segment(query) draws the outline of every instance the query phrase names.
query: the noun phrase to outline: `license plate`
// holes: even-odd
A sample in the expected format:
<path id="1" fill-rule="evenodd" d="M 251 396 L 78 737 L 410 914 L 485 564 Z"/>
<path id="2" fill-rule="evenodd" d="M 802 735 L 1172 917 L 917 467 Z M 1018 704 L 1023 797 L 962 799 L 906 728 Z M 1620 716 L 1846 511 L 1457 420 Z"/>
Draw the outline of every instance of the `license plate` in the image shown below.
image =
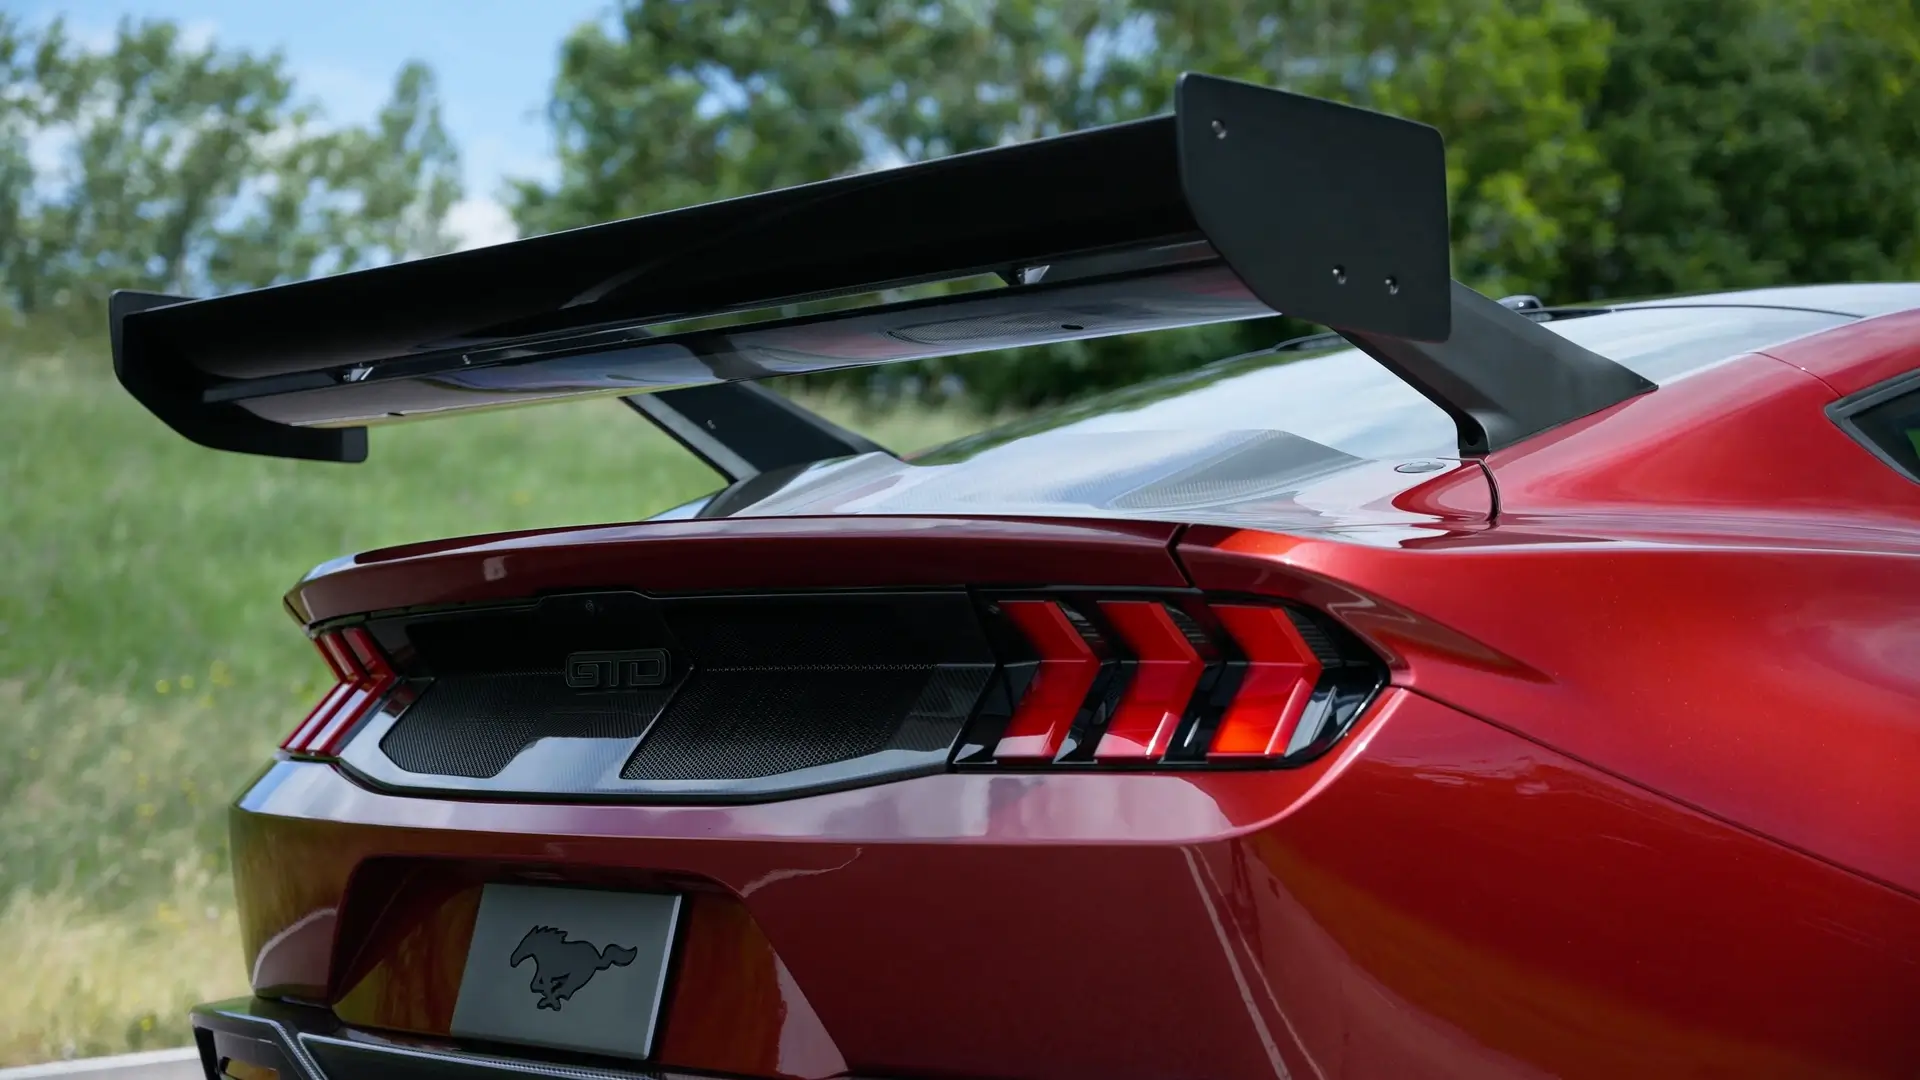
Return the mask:
<path id="1" fill-rule="evenodd" d="M 454 1036 L 640 1058 L 650 1052 L 680 905 L 676 895 L 496 884 L 484 887 L 451 1026 Z"/>

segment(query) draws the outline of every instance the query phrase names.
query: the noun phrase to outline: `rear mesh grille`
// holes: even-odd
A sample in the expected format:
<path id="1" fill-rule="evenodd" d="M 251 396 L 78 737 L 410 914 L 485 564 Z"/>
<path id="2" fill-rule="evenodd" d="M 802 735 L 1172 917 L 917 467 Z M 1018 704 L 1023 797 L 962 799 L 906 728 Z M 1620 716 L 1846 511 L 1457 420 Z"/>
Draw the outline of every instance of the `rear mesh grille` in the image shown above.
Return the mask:
<path id="1" fill-rule="evenodd" d="M 874 604 L 841 603 L 766 604 L 720 603 L 676 611 L 671 627 L 689 655 L 726 668 L 811 668 L 916 665 L 930 667 L 943 657 L 934 654 L 909 620 L 912 612 Z"/>
<path id="2" fill-rule="evenodd" d="M 964 666 L 945 666 L 935 669 L 904 719 L 900 723 L 886 749 L 913 752 L 937 752 L 944 754 L 953 746 L 958 734 L 984 692 L 995 669 L 993 664 Z"/>
<path id="3" fill-rule="evenodd" d="M 371 628 L 420 693 L 375 741 L 386 767 L 414 777 L 466 778 L 492 790 L 631 783 L 728 785 L 851 763 L 843 772 L 941 768 L 989 678 L 994 662 L 971 598 L 963 591 L 840 593 L 656 598 L 631 593 L 555 596 L 529 605 L 385 618 Z M 623 681 L 644 670 L 663 685 L 637 690 Z M 651 665 L 626 664 L 621 658 L 643 655 Z"/>
<path id="4" fill-rule="evenodd" d="M 623 780 L 693 780 L 757 778 L 833 764 L 893 749 L 944 750 L 957 736 L 990 668 L 953 670 L 920 666 L 887 668 L 773 668 L 697 671 L 621 771 Z"/>
<path id="5" fill-rule="evenodd" d="M 1286 767 L 1315 759 L 1337 743 L 1384 684 L 1385 666 L 1350 630 L 1294 602 L 1170 591 L 1028 589 L 977 593 L 956 589 L 918 592 L 859 591 L 659 598 L 631 592 L 559 595 L 515 605 L 386 616 L 349 630 L 376 644 L 398 685 L 336 757 L 365 781 L 401 790 L 701 801 L 773 798 L 957 769 L 1194 769 Z"/>
<path id="6" fill-rule="evenodd" d="M 452 676 L 431 683 L 380 743 L 382 751 L 400 768 L 415 773 L 482 778 L 496 776 L 518 755 L 542 737 L 632 739 L 641 736 L 669 699 L 665 690 L 626 691 L 593 695 L 566 695 L 558 673 Z"/>

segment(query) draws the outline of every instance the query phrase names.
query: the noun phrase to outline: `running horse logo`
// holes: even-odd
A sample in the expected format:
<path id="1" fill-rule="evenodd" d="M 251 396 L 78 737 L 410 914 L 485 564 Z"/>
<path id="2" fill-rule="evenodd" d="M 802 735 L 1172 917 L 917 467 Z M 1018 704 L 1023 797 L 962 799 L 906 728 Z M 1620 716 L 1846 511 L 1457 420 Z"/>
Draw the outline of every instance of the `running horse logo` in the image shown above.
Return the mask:
<path id="1" fill-rule="evenodd" d="M 610 943 L 603 949 L 597 949 L 586 940 L 568 940 L 564 929 L 536 925 L 525 936 L 512 954 L 509 967 L 517 968 L 524 960 L 532 959 L 536 968 L 528 990 L 540 996 L 536 1008 L 558 1010 L 599 971 L 612 967 L 629 965 L 637 956 L 637 949 Z"/>

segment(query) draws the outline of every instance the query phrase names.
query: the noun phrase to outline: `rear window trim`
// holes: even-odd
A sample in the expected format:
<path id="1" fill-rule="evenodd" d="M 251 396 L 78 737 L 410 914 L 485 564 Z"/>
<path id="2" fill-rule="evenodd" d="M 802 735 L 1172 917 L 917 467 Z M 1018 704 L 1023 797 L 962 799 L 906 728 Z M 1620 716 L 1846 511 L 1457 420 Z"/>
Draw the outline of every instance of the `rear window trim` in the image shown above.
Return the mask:
<path id="1" fill-rule="evenodd" d="M 1858 424 L 1856 416 L 1869 409 L 1912 393 L 1920 393 L 1920 368 L 1892 378 L 1842 398 L 1828 405 L 1825 411 L 1840 429 L 1877 459 L 1911 482 L 1920 483 L 1920 475 L 1910 466 L 1892 455 Z"/>

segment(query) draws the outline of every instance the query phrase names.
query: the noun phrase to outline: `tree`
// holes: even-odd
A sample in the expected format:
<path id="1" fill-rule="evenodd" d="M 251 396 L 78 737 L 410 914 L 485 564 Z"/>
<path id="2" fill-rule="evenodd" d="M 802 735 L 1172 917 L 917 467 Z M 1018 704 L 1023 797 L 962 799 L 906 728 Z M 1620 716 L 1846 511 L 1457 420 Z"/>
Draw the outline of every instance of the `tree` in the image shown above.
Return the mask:
<path id="1" fill-rule="evenodd" d="M 1355 104 L 1435 125 L 1447 136 L 1454 275 L 1494 295 L 1538 286 L 1556 272 L 1565 246 L 1599 228 L 1612 183 L 1607 164 L 1582 122 L 1584 106 L 1606 70 L 1610 27 L 1573 0 L 1143 0 L 1129 26 L 1152 65 L 1135 64 L 1144 109 L 1158 112 L 1172 107 L 1167 93 L 1180 70 L 1202 70 Z"/>
<path id="2" fill-rule="evenodd" d="M 821 0 L 802 6 L 771 0 L 714 5 L 672 0 L 625 0 L 611 27 L 585 26 L 566 42 L 550 114 L 563 166 L 557 185 L 520 184 L 513 206 L 523 232 L 548 231 L 1165 110 L 1175 72 L 1202 69 L 1361 104 L 1433 123 L 1448 137 L 1454 275 L 1488 293 L 1531 292 L 1559 300 L 1793 281 L 1908 276 L 1920 267 L 1920 145 L 1914 71 L 1920 71 L 1920 17 L 1912 0 L 1076 0 L 1046 6 L 1021 0 Z M 1036 402 L 1169 369 L 1279 334 L 1280 328 L 1257 325 L 1102 341 L 964 362 L 969 386 L 991 404 Z"/>
<path id="3" fill-rule="evenodd" d="M 257 286 L 449 249 L 444 216 L 459 194 L 456 151 L 442 128 L 432 72 L 414 63 L 398 73 L 393 98 L 370 128 L 324 128 L 317 108 L 296 102 L 281 58 L 188 43 L 171 21 L 122 22 L 110 47 L 92 52 L 71 41 L 59 20 L 37 33 L 0 14 L 0 295 L 17 316 L 98 332 L 108 291 L 123 287 L 192 294 Z M 35 143 L 63 146 L 58 167 L 36 169 L 30 150 Z"/>
<path id="4" fill-rule="evenodd" d="M 624 5 L 612 30 L 590 23 L 568 39 L 550 113 L 563 166 L 558 185 L 520 184 L 514 210 L 523 232 L 546 231 L 1160 112 L 1179 69 L 1197 69 L 1273 83 L 1418 116 L 1468 133 L 1454 144 L 1456 234 L 1466 276 L 1498 288 L 1551 271 L 1570 231 L 1594 227 L 1579 203 L 1605 182 L 1597 152 L 1579 138 L 1579 99 L 1596 83 L 1605 59 L 1605 31 L 1570 0 L 1515 4 L 1461 0 L 1251 3 L 1241 0 L 903 3 L 887 0 L 813 4 L 804 14 L 770 0 L 728 6 L 652 0 Z M 1030 404 L 1193 364 L 1301 328 L 1262 324 L 1075 344 L 964 362 L 969 385 L 990 404 Z M 931 363 L 933 375 L 955 365 Z"/>
<path id="5" fill-rule="evenodd" d="M 1077 83 L 1089 77 L 1085 43 L 1108 22 L 1110 5 L 1080 0 L 1057 3 L 914 3 L 897 0 L 855 0 L 797 5 L 760 0 L 731 5 L 627 0 L 611 30 L 596 22 L 581 26 L 564 44 L 549 111 L 561 164 L 561 180 L 555 187 L 518 183 L 513 213 L 524 232 L 548 231 L 840 175 L 860 168 L 979 149 L 1018 135 L 1056 130 Z"/>
<path id="6" fill-rule="evenodd" d="M 1123 5 L 1087 0 L 988 3 L 857 0 L 793 5 L 763 0 L 727 5 L 651 1 L 623 3 L 612 27 L 585 24 L 566 41 L 549 111 L 560 159 L 560 182 L 550 187 L 522 181 L 511 202 L 522 234 L 545 232 L 995 145 L 1006 141 L 1142 115 L 1149 107 L 1133 64 L 1111 48 L 1127 13 Z M 961 370 L 973 395 L 988 406 L 1033 404 L 1084 389 L 1182 368 L 1239 349 L 1243 332 L 1231 326 L 917 364 L 910 381 L 897 368 L 855 373 L 832 380 L 939 387 L 942 375 Z"/>
<path id="7" fill-rule="evenodd" d="M 1618 180 L 1616 213 L 1610 230 L 1569 251 L 1555 291 L 1568 298 L 1650 294 L 1794 282 L 1907 278 L 1920 269 L 1920 4 L 1899 0 L 1588 0 L 1616 28 L 1605 77 L 1590 105 L 1588 122 Z"/>

